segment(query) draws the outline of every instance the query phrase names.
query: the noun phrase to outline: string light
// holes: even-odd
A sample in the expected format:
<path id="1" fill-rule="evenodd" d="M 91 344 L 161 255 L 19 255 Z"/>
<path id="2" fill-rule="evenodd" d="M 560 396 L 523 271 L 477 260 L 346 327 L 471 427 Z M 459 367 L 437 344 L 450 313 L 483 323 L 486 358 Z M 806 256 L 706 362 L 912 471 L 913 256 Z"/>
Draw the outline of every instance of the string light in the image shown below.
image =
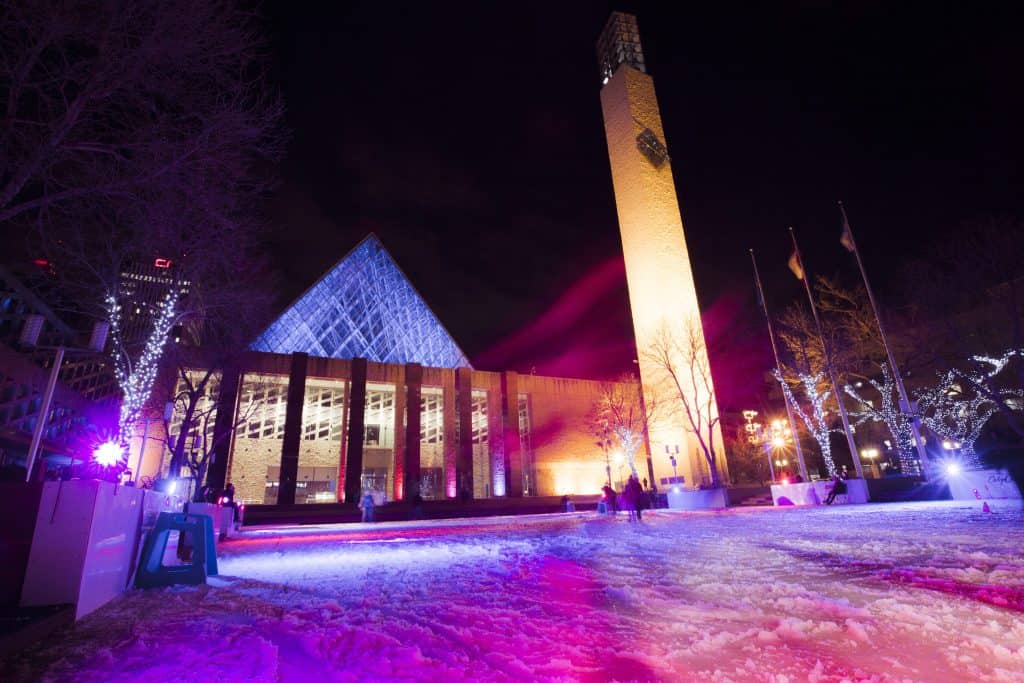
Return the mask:
<path id="1" fill-rule="evenodd" d="M 937 386 L 920 391 L 917 395 L 921 421 L 947 444 L 960 444 L 958 449 L 963 465 L 969 469 L 978 469 L 982 466 L 974 446 L 985 425 L 998 409 L 995 403 L 982 394 L 976 392 L 969 397 L 962 391 L 960 371 L 951 370 L 942 375 Z"/>
<path id="2" fill-rule="evenodd" d="M 797 402 L 790 388 L 778 370 L 772 370 L 773 374 L 782 387 L 785 397 L 799 417 L 806 425 L 818 444 L 830 478 L 835 477 L 838 471 L 831 455 L 830 436 L 831 431 L 828 427 L 824 405 L 830 393 L 828 390 L 820 391 L 819 386 L 824 376 L 823 372 L 812 375 L 797 372 L 797 377 L 810 404 L 811 411 L 809 416 Z"/>
<path id="3" fill-rule="evenodd" d="M 899 409 L 897 387 L 887 364 L 881 364 L 882 381 L 868 380 L 869 384 L 877 391 L 881 398 L 879 407 L 875 407 L 873 402 L 865 398 L 851 385 L 844 385 L 844 391 L 856 401 L 862 410 L 850 413 L 856 427 L 867 421 L 884 422 L 888 427 L 896 446 L 897 458 L 903 475 L 919 475 L 921 466 L 917 459 L 911 417 Z"/>
<path id="4" fill-rule="evenodd" d="M 118 425 L 118 440 L 125 445 L 131 437 L 156 380 L 164 348 L 176 316 L 179 293 L 175 287 L 158 304 L 152 330 L 141 355 L 134 364 L 122 343 L 121 320 L 122 308 L 113 294 L 106 297 L 107 310 L 109 318 L 116 380 L 123 393 Z"/>
<path id="5" fill-rule="evenodd" d="M 631 472 L 635 477 L 639 477 L 635 461 L 635 455 L 638 449 L 640 442 L 640 436 L 632 429 L 623 425 L 617 425 L 613 427 L 613 431 L 619 439 L 622 450 L 625 454 L 630 467 Z"/>
<path id="6" fill-rule="evenodd" d="M 992 389 L 991 381 L 1002 372 L 1014 357 L 1024 357 L 1024 349 L 1016 348 L 1008 350 L 998 357 L 975 355 L 970 359 L 978 366 L 972 371 L 954 369 L 938 374 L 939 381 L 936 386 L 918 392 L 918 403 L 921 419 L 927 427 L 958 452 L 962 467 L 979 470 L 982 466 L 974 445 L 987 422 L 999 411 L 1002 405 L 1008 405 L 1011 400 L 1024 398 L 1024 390 L 1003 388 Z M 965 385 L 972 389 L 969 393 L 964 390 Z"/>

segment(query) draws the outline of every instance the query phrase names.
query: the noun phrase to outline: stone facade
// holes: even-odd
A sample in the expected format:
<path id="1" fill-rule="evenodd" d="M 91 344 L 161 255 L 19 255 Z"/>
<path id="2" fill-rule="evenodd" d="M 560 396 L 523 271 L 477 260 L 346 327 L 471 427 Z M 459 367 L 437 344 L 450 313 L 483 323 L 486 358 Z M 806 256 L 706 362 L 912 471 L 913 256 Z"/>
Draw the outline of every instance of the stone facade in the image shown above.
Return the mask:
<path id="1" fill-rule="evenodd" d="M 280 468 L 282 439 L 260 439 L 236 438 L 228 471 L 228 479 L 235 485 L 237 502 L 249 504 L 263 504 L 266 500 L 268 482 L 275 483 Z M 277 498 L 274 492 L 272 498 Z"/>

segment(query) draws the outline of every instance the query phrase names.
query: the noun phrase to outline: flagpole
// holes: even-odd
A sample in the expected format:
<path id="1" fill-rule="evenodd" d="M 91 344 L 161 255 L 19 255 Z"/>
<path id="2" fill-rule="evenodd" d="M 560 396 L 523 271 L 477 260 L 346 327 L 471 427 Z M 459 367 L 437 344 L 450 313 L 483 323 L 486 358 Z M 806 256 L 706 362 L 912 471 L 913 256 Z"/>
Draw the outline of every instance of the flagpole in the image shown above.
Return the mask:
<path id="1" fill-rule="evenodd" d="M 781 379 L 782 373 L 782 368 L 768 308 L 753 249 L 750 250 L 755 279 L 762 308 L 766 318 L 767 326 L 777 370 Z M 810 481 L 801 448 L 799 435 L 790 403 L 783 391 L 783 396 L 799 466 L 800 474 L 804 481 Z M 771 460 L 769 456 L 769 464 L 771 467 Z"/>
<path id="2" fill-rule="evenodd" d="M 847 216 L 843 203 L 839 200 L 838 204 L 842 215 L 844 231 L 844 237 L 849 239 L 851 250 L 855 256 L 876 322 L 896 384 L 901 405 L 899 409 L 911 417 L 912 432 L 919 458 L 922 478 L 927 480 L 927 454 L 920 433 L 920 421 L 915 411 L 912 407 L 880 316 L 878 307 Z"/>
<path id="3" fill-rule="evenodd" d="M 844 405 L 828 348 L 810 286 L 809 280 L 795 236 L 794 230 L 791 226 L 789 229 L 798 263 L 802 272 L 802 277 L 808 297 L 813 317 L 823 348 L 826 365 L 834 391 L 854 467 L 858 478 L 863 478 L 863 473 L 857 449 L 852 434 L 847 413 Z"/>

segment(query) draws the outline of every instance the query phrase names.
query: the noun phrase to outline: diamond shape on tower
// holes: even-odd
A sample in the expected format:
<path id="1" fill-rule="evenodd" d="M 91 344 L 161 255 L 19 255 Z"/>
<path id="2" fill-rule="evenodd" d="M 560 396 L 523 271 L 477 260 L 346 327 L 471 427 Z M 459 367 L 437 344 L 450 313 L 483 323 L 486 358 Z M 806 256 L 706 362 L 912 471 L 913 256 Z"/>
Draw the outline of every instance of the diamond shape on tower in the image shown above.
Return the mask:
<path id="1" fill-rule="evenodd" d="M 314 356 L 337 358 L 365 358 L 372 361 L 392 363 L 417 363 L 433 367 L 471 367 L 467 358 L 376 236 L 372 233 L 364 239 L 303 294 L 251 344 L 251 350 L 278 353 L 304 352 Z"/>

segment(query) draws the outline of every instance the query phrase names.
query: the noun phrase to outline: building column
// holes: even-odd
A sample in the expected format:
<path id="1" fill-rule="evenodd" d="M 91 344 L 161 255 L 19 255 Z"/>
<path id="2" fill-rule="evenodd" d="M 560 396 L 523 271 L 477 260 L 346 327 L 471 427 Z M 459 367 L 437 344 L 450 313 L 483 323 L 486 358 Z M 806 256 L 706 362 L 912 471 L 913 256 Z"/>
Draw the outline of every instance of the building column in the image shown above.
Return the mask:
<path id="1" fill-rule="evenodd" d="M 207 471 L 206 484 L 215 490 L 220 491 L 225 487 L 228 461 L 230 455 L 235 423 L 235 413 L 241 373 L 237 368 L 229 368 L 222 372 L 217 404 L 214 428 L 214 443 Z"/>
<path id="2" fill-rule="evenodd" d="M 279 487 L 277 505 L 290 505 L 295 503 L 295 496 L 300 444 L 302 433 L 302 417 L 305 394 L 305 386 L 308 358 L 308 354 L 301 352 L 291 354 L 291 365 L 288 384 L 285 423 L 281 453 Z"/>
<path id="3" fill-rule="evenodd" d="M 421 395 L 423 368 L 419 363 L 410 363 L 405 366 L 406 405 L 407 412 L 405 434 L 404 481 L 404 491 L 407 496 L 411 496 L 419 492 L 421 473 L 421 451 L 420 447 L 421 415 Z"/>
<path id="4" fill-rule="evenodd" d="M 445 497 L 454 499 L 457 495 L 457 475 L 456 468 L 458 449 L 458 444 L 456 439 L 458 418 L 456 410 L 456 374 L 454 370 L 445 370 L 442 375 L 443 403 L 443 440 Z"/>
<path id="5" fill-rule="evenodd" d="M 392 490 L 390 496 L 391 500 L 399 501 L 404 498 L 405 484 L 405 453 L 406 447 L 405 420 L 407 395 L 405 389 L 405 366 L 398 367 L 395 379 L 394 412 L 392 428 L 394 436 L 392 452 L 391 484 Z"/>
<path id="6" fill-rule="evenodd" d="M 456 408 L 459 427 L 456 454 L 456 469 L 457 495 L 460 499 L 467 494 L 471 498 L 473 494 L 472 422 L 472 369 L 460 367 L 456 369 Z"/>
<path id="7" fill-rule="evenodd" d="M 363 466 L 363 451 L 365 424 L 365 414 L 367 387 L 367 372 L 368 364 L 366 358 L 354 358 L 351 362 L 351 388 L 350 395 L 348 441 L 346 453 L 344 492 L 345 490 L 345 502 L 349 504 L 358 504 L 361 496 L 361 478 Z"/>
<path id="8" fill-rule="evenodd" d="M 506 487 L 506 494 L 510 497 L 523 497 L 523 455 L 521 447 L 518 402 L 518 378 L 516 372 L 503 372 L 501 376 L 501 408 L 503 429 Z"/>
<path id="9" fill-rule="evenodd" d="M 342 437 L 339 446 L 338 487 L 336 494 L 336 498 L 337 502 L 344 502 L 344 496 L 346 476 L 347 441 L 345 436 L 348 432 L 349 413 L 351 404 L 351 381 L 347 377 L 344 382 L 344 394 L 342 411 L 341 430 Z"/>

